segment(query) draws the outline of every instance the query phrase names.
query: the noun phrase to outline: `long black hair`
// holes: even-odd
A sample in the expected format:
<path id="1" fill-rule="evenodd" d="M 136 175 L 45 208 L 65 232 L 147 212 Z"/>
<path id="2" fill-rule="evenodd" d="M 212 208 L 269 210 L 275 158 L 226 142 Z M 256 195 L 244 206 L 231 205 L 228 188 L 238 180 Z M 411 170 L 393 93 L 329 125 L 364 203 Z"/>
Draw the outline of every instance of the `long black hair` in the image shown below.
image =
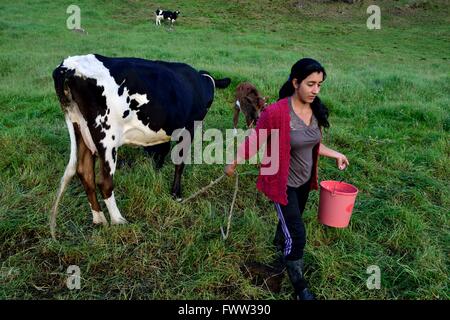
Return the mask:
<path id="1" fill-rule="evenodd" d="M 311 74 L 315 72 L 322 72 L 324 81 L 326 78 L 326 73 L 324 67 L 320 63 L 313 59 L 309 58 L 303 58 L 295 63 L 292 67 L 290 75 L 287 81 L 284 83 L 279 92 L 279 100 L 294 94 L 295 89 L 292 83 L 292 79 L 296 78 L 299 84 L 307 77 Z M 311 104 L 312 111 L 318 122 L 319 126 L 327 128 L 329 127 L 328 117 L 329 113 L 328 108 L 323 104 L 317 95 Z"/>

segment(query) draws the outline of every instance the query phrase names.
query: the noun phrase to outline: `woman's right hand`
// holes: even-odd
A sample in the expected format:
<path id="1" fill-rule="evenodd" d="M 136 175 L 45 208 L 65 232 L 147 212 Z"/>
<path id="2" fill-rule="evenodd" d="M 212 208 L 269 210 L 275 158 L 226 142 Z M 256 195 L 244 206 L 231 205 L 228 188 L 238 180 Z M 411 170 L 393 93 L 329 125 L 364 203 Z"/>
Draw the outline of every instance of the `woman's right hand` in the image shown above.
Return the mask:
<path id="1" fill-rule="evenodd" d="M 339 170 L 343 170 L 346 169 L 349 164 L 349 162 L 346 156 L 340 153 L 339 152 L 336 158 L 336 163 L 338 167 Z"/>
<path id="2" fill-rule="evenodd" d="M 228 176 L 230 177 L 234 175 L 237 164 L 235 160 L 234 162 L 225 166 L 224 173 Z"/>

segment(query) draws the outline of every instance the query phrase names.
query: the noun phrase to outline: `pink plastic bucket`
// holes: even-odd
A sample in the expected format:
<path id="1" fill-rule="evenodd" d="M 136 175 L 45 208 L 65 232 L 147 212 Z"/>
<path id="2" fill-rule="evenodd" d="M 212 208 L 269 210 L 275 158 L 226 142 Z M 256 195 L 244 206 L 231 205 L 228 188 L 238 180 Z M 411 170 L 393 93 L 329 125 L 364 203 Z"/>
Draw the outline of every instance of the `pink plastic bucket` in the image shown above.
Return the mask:
<path id="1" fill-rule="evenodd" d="M 339 228 L 345 228 L 349 224 L 358 190 L 356 187 L 348 183 L 329 180 L 320 182 L 320 194 L 318 218 L 321 223 L 328 226 Z"/>

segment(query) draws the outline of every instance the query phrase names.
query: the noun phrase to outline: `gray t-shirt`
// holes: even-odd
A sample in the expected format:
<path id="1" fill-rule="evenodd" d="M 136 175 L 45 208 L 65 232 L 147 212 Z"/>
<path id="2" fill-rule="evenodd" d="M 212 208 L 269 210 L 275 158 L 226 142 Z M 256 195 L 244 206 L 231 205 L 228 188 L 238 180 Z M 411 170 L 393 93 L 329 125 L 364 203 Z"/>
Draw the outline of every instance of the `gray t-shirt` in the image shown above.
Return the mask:
<path id="1" fill-rule="evenodd" d="M 295 187 L 301 186 L 309 180 L 311 176 L 313 164 L 313 155 L 312 151 L 315 145 L 319 144 L 321 137 L 321 132 L 317 120 L 313 114 L 312 116 L 311 122 L 308 127 L 304 121 L 299 118 L 295 113 L 292 106 L 291 98 L 289 98 L 290 118 L 290 143 L 291 147 L 290 156 L 290 162 L 288 180 L 288 186 Z"/>

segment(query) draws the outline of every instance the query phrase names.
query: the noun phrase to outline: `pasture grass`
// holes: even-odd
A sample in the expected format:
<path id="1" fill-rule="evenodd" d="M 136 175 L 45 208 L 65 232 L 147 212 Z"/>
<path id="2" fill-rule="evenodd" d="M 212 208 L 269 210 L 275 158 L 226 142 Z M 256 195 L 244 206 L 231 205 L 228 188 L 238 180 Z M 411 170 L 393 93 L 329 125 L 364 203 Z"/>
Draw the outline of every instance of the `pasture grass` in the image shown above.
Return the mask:
<path id="1" fill-rule="evenodd" d="M 81 10 L 81 25 L 88 34 L 75 33 L 66 28 L 67 8 L 73 1 L 19 1 L 0 3 L 0 299 L 289 299 L 291 289 L 286 277 L 280 293 L 276 294 L 254 285 L 239 269 L 245 261 L 270 262 L 273 249 L 271 243 L 277 220 L 273 207 L 255 188 L 256 174 L 242 175 L 229 238 L 224 242 L 220 236 L 232 198 L 234 180 L 227 179 L 190 203 L 181 206 L 168 195 L 174 172 L 170 161 L 158 172 L 140 148 L 121 147 L 118 155 L 123 164 L 115 175 L 117 205 L 131 224 L 104 228 L 93 227 L 88 203 L 79 179 L 73 179 L 60 205 L 56 243 L 50 239 L 48 217 L 60 180 L 69 157 L 69 137 L 53 87 L 51 72 L 66 56 L 95 53 L 111 56 L 129 56 L 185 62 L 221 77 L 226 76 L 232 79 L 231 87 L 216 92 L 216 99 L 205 120 L 204 128 L 228 129 L 232 127 L 233 90 L 240 81 L 251 81 L 273 102 L 293 63 L 302 57 L 313 57 L 322 62 L 329 74 L 320 94 L 330 110 L 331 128 L 324 133 L 325 144 L 346 154 L 351 164 L 347 171 L 339 173 L 332 160 L 321 158 L 320 179 L 344 179 L 360 189 L 350 226 L 345 229 L 329 229 L 317 222 L 318 192 L 311 194 L 304 217 L 307 229 L 306 274 L 312 289 L 320 299 L 449 299 L 449 170 L 450 166 L 449 61 L 449 12 L 445 1 L 407 0 L 377 1 L 382 13 L 382 29 L 369 31 L 366 26 L 368 0 L 352 5 L 331 2 L 262 0 L 202 1 L 76 1 Z M 188 196 L 222 174 L 223 165 L 187 165 L 182 183 L 184 196 Z M 153 12 L 158 7 L 179 9 L 182 13 L 174 28 L 155 26 Z M 67 267 L 76 264 L 81 268 L 81 290 L 70 290 L 66 287 Z M 381 289 L 367 289 L 367 267 L 378 265 L 381 271 Z M 239 171 L 255 173 L 255 166 L 245 165 Z"/>

